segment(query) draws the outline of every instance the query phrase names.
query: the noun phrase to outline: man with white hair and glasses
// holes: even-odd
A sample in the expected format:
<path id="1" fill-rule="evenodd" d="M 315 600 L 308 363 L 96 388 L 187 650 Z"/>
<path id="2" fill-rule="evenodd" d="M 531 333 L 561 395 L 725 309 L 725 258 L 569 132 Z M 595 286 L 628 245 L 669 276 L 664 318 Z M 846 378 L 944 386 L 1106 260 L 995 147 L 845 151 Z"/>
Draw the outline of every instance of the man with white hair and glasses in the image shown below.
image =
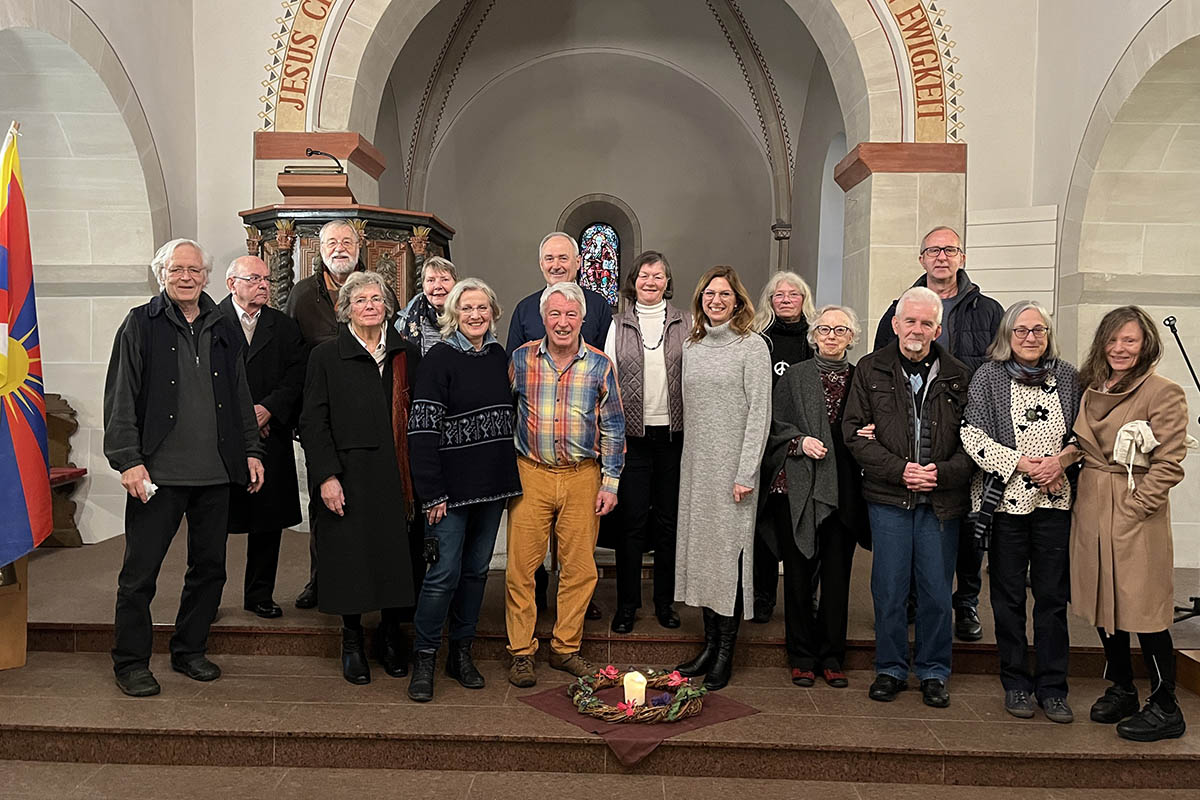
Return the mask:
<path id="1" fill-rule="evenodd" d="M 211 272 L 212 260 L 199 244 L 189 239 L 175 239 L 160 247 L 151 265 L 162 291 L 149 302 L 131 310 L 116 334 L 104 390 L 104 453 L 127 492 L 125 516 L 125 554 L 118 580 L 112 657 L 117 685 L 125 694 L 138 697 L 158 694 L 161 688 L 149 668 L 153 634 L 150 609 L 163 559 L 183 517 L 187 518 L 188 567 L 173 634 L 169 643 L 171 668 L 197 681 L 218 679 L 221 669 L 206 658 L 208 632 L 219 607 L 224 582 L 227 527 L 231 484 L 256 493 L 264 483 L 261 445 L 242 358 L 244 337 L 203 290 Z"/>

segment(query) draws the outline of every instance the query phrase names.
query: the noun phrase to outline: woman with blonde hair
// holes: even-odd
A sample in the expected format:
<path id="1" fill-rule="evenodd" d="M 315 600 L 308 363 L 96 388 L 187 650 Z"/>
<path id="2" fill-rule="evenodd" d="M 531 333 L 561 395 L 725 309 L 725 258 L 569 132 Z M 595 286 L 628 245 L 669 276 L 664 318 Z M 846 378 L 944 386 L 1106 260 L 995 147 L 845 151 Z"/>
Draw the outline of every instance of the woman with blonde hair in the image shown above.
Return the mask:
<path id="1" fill-rule="evenodd" d="M 811 359 L 814 351 L 809 335 L 809 323 L 814 317 L 815 311 L 811 288 L 796 272 L 781 271 L 773 274 L 767 282 L 761 294 L 754 319 L 753 328 L 765 338 L 770 354 L 773 389 L 790 366 Z M 782 555 L 774 546 L 775 536 L 759 536 L 756 542 L 754 565 L 754 578 L 755 590 L 753 622 L 764 623 L 770 621 L 775 607 L 779 577 L 779 567 Z M 770 525 L 769 519 L 760 522 L 760 531 L 763 524 Z"/>
<path id="2" fill-rule="evenodd" d="M 466 277 L 450 290 L 439 318 L 441 338 L 427 353 L 418 370 L 409 427 L 413 479 L 425 518 L 427 559 L 431 564 L 420 589 L 415 616 L 414 668 L 407 694 L 420 703 L 432 700 L 436 657 L 448 615 L 450 620 L 447 674 L 468 689 L 483 689 L 484 679 L 473 663 L 471 651 L 499 523 L 508 499 L 521 493 L 513 436 L 515 415 L 508 376 L 508 358 L 493 332 L 501 310 L 492 289 L 481 280 Z"/>
<path id="3" fill-rule="evenodd" d="M 770 424 L 771 386 L 766 343 L 752 329 L 754 306 L 733 267 L 717 265 L 703 276 L 692 299 L 693 324 L 683 350 L 682 397 L 687 428 L 681 464 L 677 537 L 675 599 L 704 609 L 705 646 L 696 657 L 678 667 L 685 676 L 706 675 L 705 686 L 715 691 L 729 682 L 740 614 L 752 607 L 754 530 L 758 474 Z"/>

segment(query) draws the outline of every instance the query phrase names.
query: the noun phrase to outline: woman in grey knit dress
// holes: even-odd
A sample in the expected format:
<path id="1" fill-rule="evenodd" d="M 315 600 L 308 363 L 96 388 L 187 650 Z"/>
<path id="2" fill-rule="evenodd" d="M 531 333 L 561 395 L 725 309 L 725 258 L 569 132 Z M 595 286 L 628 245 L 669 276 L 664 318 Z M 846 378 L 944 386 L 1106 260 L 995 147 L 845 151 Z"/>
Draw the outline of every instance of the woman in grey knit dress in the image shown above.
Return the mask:
<path id="1" fill-rule="evenodd" d="M 729 681 L 740 615 L 749 619 L 753 604 L 752 560 L 758 472 L 769 430 L 771 410 L 771 384 L 768 351 L 765 341 L 750 330 L 755 308 L 732 266 L 716 266 L 703 275 L 692 300 L 693 326 L 683 351 L 682 395 L 688 427 L 681 464 L 676 560 L 676 600 L 703 608 L 705 631 L 704 650 L 677 669 L 687 677 L 706 675 L 704 685 L 711 690 L 723 688 Z"/>

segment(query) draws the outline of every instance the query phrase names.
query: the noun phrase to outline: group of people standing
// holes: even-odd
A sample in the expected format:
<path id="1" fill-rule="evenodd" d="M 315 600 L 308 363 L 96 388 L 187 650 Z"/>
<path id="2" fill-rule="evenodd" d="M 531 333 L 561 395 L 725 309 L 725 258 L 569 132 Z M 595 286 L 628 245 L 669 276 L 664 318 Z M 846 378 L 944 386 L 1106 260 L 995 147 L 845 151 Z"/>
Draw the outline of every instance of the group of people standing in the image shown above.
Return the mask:
<path id="1" fill-rule="evenodd" d="M 892 701 L 915 672 L 925 704 L 947 707 L 952 635 L 979 639 L 980 558 L 987 550 L 1006 710 L 1030 718 L 1036 701 L 1050 720 L 1068 723 L 1066 602 L 1100 631 L 1112 686 L 1090 711 L 1128 739 L 1150 740 L 1183 734 L 1170 636 L 1172 567 L 1168 490 L 1181 480 L 1187 412 L 1181 388 L 1153 372 L 1162 348 L 1151 320 L 1136 306 L 1114 309 L 1100 324 L 1081 373 L 1059 357 L 1049 312 L 1030 300 L 1004 310 L 970 281 L 958 233 L 934 228 L 921 242 L 922 276 L 881 319 L 875 350 L 852 365 L 847 354 L 863 335 L 856 313 L 845 305 L 814 308 L 809 286 L 794 272 L 775 273 L 755 304 L 733 267 L 716 266 L 702 276 L 686 309 L 674 307 L 671 267 L 662 252 L 642 253 L 624 277 L 620 313 L 577 283 L 580 248 L 565 232 L 547 234 L 537 251 L 546 286 L 517 304 L 506 350 L 494 336 L 501 309 L 491 288 L 436 256 L 423 262 L 420 293 L 402 310 L 385 281 L 358 261 L 359 233 L 343 220 L 321 229 L 321 263 L 291 294 L 286 314 L 268 308 L 266 266 L 252 256 L 235 260 L 226 276 L 231 295 L 218 307 L 203 291 L 212 262 L 196 242 L 174 239 L 153 260 L 163 293 L 132 311 L 117 336 L 105 391 L 105 452 L 129 492 L 125 562 L 119 580 L 114 668 L 120 689 L 137 697 L 160 691 L 149 667 L 149 607 L 163 555 L 182 517 L 188 517 L 189 566 L 172 648 L 171 667 L 203 681 L 221 674 L 204 652 L 223 584 L 226 531 L 251 531 L 244 605 L 264 617 L 283 613 L 271 598 L 280 529 L 298 521 L 299 505 L 290 440 L 296 430 L 307 461 L 313 543 L 311 581 L 296 603 L 343 617 L 342 672 L 352 684 L 371 681 L 361 615 L 381 611 L 374 655 L 389 676 L 411 675 L 407 694 L 415 701 L 432 700 L 438 649 L 448 633 L 447 674 L 469 689 L 485 685 L 470 653 L 499 526 L 507 508 L 506 623 L 513 685 L 536 684 L 537 622 L 548 551 L 560 568 L 548 665 L 579 677 L 596 670 L 579 651 L 598 575 L 593 552 L 602 534 L 616 549 L 617 599 L 611 630 L 627 634 L 637 625 L 643 553 L 654 550 L 653 604 L 660 626 L 678 628 L 677 600 L 703 609 L 704 645 L 679 671 L 715 691 L 729 683 L 741 619 L 770 619 L 782 560 L 787 652 L 795 685 L 848 686 L 844 668 L 851 565 L 857 545 L 871 549 L 877 657 L 870 698 Z M 1130 632 L 1137 632 L 1152 676 L 1150 698 L 1140 711 L 1128 653 Z M 1035 667 L 1026 665 L 1026 576 L 1034 596 Z M 408 618 L 416 632 L 411 651 L 402 632 Z M 913 658 L 909 658 L 909 621 L 917 625 Z"/>

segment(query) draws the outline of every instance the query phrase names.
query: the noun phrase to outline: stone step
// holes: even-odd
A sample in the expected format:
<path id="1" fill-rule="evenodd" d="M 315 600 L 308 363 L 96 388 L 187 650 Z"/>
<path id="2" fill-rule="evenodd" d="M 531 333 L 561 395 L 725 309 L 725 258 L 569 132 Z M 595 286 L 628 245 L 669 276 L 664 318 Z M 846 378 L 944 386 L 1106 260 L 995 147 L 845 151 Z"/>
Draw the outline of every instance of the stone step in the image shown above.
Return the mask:
<path id="1" fill-rule="evenodd" d="M 1112 727 L 1088 722 L 1086 710 L 1105 685 L 1100 679 L 1074 679 L 1071 690 L 1079 721 L 1059 726 L 1043 719 L 1017 720 L 1003 712 L 1001 690 L 994 676 L 956 674 L 951 681 L 952 705 L 946 709 L 927 708 L 916 691 L 907 691 L 890 704 L 867 699 L 868 672 L 852 672 L 850 689 L 794 688 L 783 670 L 741 666 L 723 695 L 759 709 L 758 714 L 671 737 L 634 768 L 621 767 L 600 738 L 520 702 L 521 695 L 567 684 L 563 675 L 538 664 L 540 686 L 526 691 L 508 685 L 503 662 L 481 661 L 487 688 L 468 692 L 439 673 L 434 703 L 414 704 L 405 697 L 406 681 L 377 674 L 370 686 L 356 687 L 343 681 L 335 658 L 228 655 L 217 657 L 225 676 L 213 683 L 196 683 L 170 670 L 165 657 L 155 656 L 151 664 L 164 687 L 161 696 L 139 700 L 123 697 L 112 682 L 110 662 L 104 654 L 34 652 L 25 668 L 0 673 L 0 759 L 125 764 L 273 768 L 431 769 L 441 771 L 615 773 L 665 778 L 665 785 L 678 786 L 680 778 L 742 778 L 1024 787 L 1193 788 L 1200 782 L 1200 737 L 1141 745 L 1118 740 Z M 1200 697 L 1183 690 L 1179 698 L 1186 717 L 1200 721 Z"/>

